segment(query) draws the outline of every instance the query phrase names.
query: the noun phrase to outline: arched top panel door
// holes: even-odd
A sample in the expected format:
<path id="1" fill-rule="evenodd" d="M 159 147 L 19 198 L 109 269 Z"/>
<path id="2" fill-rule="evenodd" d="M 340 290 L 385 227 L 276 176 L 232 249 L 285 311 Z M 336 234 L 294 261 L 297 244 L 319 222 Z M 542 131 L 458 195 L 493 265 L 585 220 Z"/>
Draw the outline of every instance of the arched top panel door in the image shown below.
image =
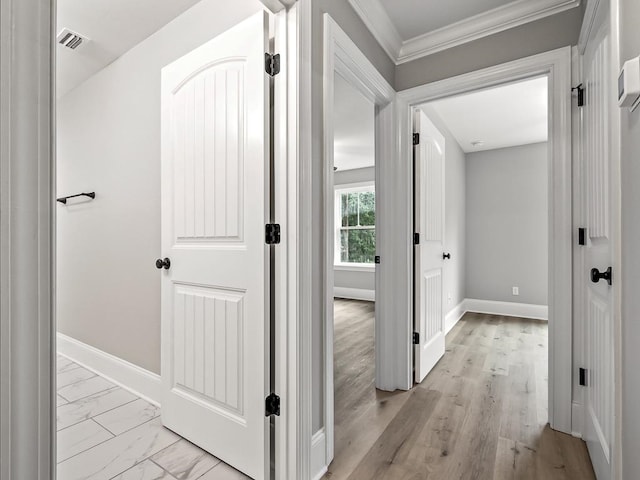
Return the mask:
<path id="1" fill-rule="evenodd" d="M 267 478 L 269 470 L 269 420 L 265 415 L 265 399 L 269 392 L 269 264 L 264 232 L 269 210 L 269 76 L 265 71 L 265 54 L 268 50 L 268 16 L 261 12 L 164 68 L 162 72 L 162 252 L 171 262 L 162 269 L 162 418 L 164 425 L 256 480 Z"/>

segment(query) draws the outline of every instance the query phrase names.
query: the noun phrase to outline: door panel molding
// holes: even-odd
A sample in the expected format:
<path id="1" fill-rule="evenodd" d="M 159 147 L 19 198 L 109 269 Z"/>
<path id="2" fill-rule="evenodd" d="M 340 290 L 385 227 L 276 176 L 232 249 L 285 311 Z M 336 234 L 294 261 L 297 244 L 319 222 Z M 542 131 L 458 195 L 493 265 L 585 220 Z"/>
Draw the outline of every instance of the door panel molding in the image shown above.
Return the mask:
<path id="1" fill-rule="evenodd" d="M 552 428 L 571 434 L 572 388 L 572 253 L 573 247 L 571 181 L 571 47 L 559 49 L 402 91 L 398 93 L 398 101 L 400 132 L 400 160 L 399 164 L 401 183 L 399 188 L 411 192 L 413 182 L 409 159 L 413 148 L 411 140 L 411 108 L 422 103 L 537 76 L 546 75 L 549 79 L 549 203 L 550 207 L 549 242 L 549 324 L 550 331 L 549 348 L 550 371 L 549 382 L 549 418 Z M 401 196 L 405 204 L 398 207 L 398 212 L 406 211 L 407 215 L 397 215 L 401 223 L 398 228 L 410 243 L 412 239 L 412 210 L 410 196 Z M 408 272 L 412 267 L 412 263 L 408 262 L 403 266 Z"/>
<path id="2" fill-rule="evenodd" d="M 162 255 L 171 258 L 171 267 L 160 271 L 162 292 L 162 421 L 165 426 L 256 480 L 271 478 L 271 416 L 265 416 L 265 398 L 274 391 L 271 350 L 272 278 L 272 247 L 265 244 L 264 229 L 272 220 L 272 116 L 270 99 L 273 79 L 264 70 L 265 52 L 269 52 L 270 26 L 276 20 L 262 10 L 162 68 Z"/>

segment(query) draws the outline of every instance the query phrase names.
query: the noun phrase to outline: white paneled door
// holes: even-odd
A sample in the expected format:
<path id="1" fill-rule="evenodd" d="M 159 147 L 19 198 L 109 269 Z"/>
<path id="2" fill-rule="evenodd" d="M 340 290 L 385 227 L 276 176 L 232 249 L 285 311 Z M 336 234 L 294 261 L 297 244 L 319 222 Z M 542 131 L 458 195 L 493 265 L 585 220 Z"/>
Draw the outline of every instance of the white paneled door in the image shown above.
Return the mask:
<path id="1" fill-rule="evenodd" d="M 582 272 L 585 289 L 584 299 L 586 388 L 585 403 L 586 422 L 584 435 L 598 480 L 611 479 L 612 445 L 614 426 L 614 354 L 613 318 L 614 291 L 617 280 L 616 273 L 609 270 L 612 264 L 612 237 L 613 231 L 611 173 L 611 105 L 615 105 L 615 90 L 611 80 L 611 46 L 609 30 L 609 17 L 606 8 L 602 8 L 597 17 L 600 26 L 594 28 L 595 34 L 590 38 L 583 59 L 584 70 L 585 104 L 583 108 L 582 141 L 584 172 L 582 190 L 587 232 Z"/>
<path id="2" fill-rule="evenodd" d="M 415 231 L 418 237 L 415 247 L 414 314 L 414 328 L 417 337 L 414 341 L 414 364 L 415 382 L 421 382 L 445 353 L 445 344 L 443 297 L 444 227 L 444 181 L 445 139 L 429 119 L 423 111 L 416 110 L 414 122 L 414 130 L 418 135 L 418 142 L 414 147 L 414 163 L 415 199 L 414 204 L 415 220 Z"/>
<path id="3" fill-rule="evenodd" d="M 162 252 L 168 260 L 162 267 L 162 422 L 167 427 L 256 480 L 267 478 L 269 470 L 269 420 L 265 416 L 265 398 L 269 393 L 269 258 L 265 238 L 265 224 L 269 223 L 269 77 L 265 70 L 265 54 L 268 50 L 268 18 L 266 13 L 259 13 L 164 68 L 162 74 Z"/>

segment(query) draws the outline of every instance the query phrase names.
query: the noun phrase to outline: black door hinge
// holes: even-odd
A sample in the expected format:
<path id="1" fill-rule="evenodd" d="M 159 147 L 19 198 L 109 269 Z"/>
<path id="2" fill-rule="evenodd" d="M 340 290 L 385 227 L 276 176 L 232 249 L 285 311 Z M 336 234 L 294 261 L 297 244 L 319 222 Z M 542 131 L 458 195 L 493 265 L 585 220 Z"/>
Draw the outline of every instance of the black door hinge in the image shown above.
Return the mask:
<path id="1" fill-rule="evenodd" d="M 572 91 L 576 90 L 577 92 L 577 105 L 580 107 L 584 106 L 584 97 L 585 89 L 583 86 L 583 84 L 579 84 L 578 86 L 572 88 Z"/>
<path id="2" fill-rule="evenodd" d="M 265 402 L 265 416 L 268 417 L 275 415 L 276 416 L 280 416 L 280 397 L 272 392 L 270 395 L 266 397 Z"/>
<path id="3" fill-rule="evenodd" d="M 586 228 L 582 227 L 581 226 L 578 230 L 578 245 L 582 246 L 586 245 Z"/>
<path id="4" fill-rule="evenodd" d="M 420 243 L 420 234 L 418 233 L 414 233 L 414 245 L 419 245 Z"/>
<path id="5" fill-rule="evenodd" d="M 413 344 L 418 345 L 420 344 L 420 337 L 419 332 L 413 332 Z"/>
<path id="6" fill-rule="evenodd" d="M 270 245 L 279 244 L 281 240 L 281 228 L 279 224 L 267 224 L 265 230 L 265 240 L 266 244 Z"/>
<path id="7" fill-rule="evenodd" d="M 381 262 L 381 257 L 377 255 L 374 258 L 374 263 L 376 264 L 380 264 Z"/>
<path id="8" fill-rule="evenodd" d="M 579 385 L 583 386 L 587 386 L 587 370 L 583 368 L 579 368 Z"/>
<path id="9" fill-rule="evenodd" d="M 418 133 L 413 133 L 413 144 L 414 146 L 419 144 L 420 140 L 420 134 Z"/>
<path id="10" fill-rule="evenodd" d="M 265 71 L 272 77 L 280 73 L 280 54 L 273 54 L 265 53 Z"/>

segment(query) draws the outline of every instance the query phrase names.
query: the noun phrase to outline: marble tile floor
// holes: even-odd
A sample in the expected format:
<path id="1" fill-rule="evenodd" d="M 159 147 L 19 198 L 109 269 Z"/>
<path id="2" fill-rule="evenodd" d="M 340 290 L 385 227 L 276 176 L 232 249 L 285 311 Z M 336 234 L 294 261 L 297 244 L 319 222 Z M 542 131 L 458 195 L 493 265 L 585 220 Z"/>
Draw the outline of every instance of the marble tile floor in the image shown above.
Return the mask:
<path id="1" fill-rule="evenodd" d="M 58 389 L 57 394 L 57 444 L 58 480 L 243 480 L 249 478 L 161 425 L 159 409 L 142 399 L 75 363 L 62 355 L 58 355 L 57 366 Z"/>

